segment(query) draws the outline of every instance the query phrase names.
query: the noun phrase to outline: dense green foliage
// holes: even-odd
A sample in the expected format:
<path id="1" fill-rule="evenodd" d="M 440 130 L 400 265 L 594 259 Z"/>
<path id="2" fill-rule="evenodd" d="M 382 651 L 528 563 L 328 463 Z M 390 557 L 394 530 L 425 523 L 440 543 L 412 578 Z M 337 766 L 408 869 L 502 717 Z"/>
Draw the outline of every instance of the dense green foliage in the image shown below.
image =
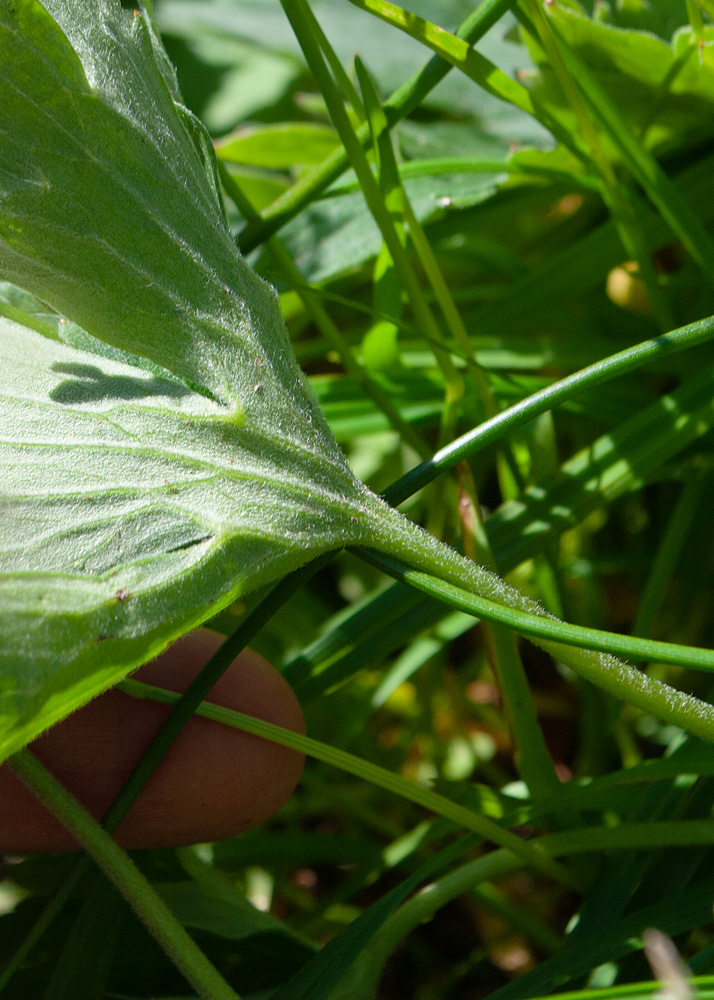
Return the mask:
<path id="1" fill-rule="evenodd" d="M 223 712 L 219 720 L 302 748 L 311 759 L 297 795 L 270 827 L 210 846 L 139 855 L 137 869 L 20 754 L 15 765 L 86 837 L 86 844 L 154 932 L 173 966 L 103 877 L 87 866 L 68 883 L 64 857 L 22 859 L 3 882 L 0 996 L 178 998 L 190 984 L 201 996 L 288 1000 L 526 998 L 570 989 L 579 997 L 651 995 L 641 935 L 653 925 L 673 937 L 707 996 L 712 963 L 714 743 L 711 514 L 714 302 L 714 9 L 709 0 L 595 3 L 487 0 L 474 12 L 467 0 L 420 0 L 411 13 L 380 0 L 156 0 L 155 9 L 124 10 L 113 0 L 0 0 L 0 352 L 0 760 L 202 621 L 232 638 L 217 669 L 248 641 L 284 671 L 308 714 L 308 739 Z M 49 898 L 75 921 L 49 920 L 31 952 L 21 944 Z M 127 694 L 169 698 L 122 681 Z M 185 942 L 183 923 L 213 965 Z"/>

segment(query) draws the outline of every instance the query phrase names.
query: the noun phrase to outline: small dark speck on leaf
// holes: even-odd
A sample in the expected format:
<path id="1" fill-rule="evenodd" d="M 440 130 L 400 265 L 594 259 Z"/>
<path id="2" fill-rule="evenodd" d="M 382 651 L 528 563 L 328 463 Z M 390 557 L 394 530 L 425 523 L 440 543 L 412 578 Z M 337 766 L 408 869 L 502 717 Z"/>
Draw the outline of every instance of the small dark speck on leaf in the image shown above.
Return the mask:
<path id="1" fill-rule="evenodd" d="M 125 589 L 121 588 L 116 591 L 115 595 L 116 599 L 122 603 L 126 601 L 129 596 L 129 591 Z"/>

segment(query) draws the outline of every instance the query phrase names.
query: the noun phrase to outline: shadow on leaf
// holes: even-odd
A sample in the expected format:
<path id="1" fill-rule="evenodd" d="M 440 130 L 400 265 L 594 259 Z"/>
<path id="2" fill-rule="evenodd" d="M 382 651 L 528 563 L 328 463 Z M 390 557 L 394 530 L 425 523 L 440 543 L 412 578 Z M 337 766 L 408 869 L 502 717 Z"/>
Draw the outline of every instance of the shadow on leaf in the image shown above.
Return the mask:
<path id="1" fill-rule="evenodd" d="M 180 384 L 158 377 L 142 378 L 125 375 L 108 375 L 96 366 L 76 363 L 54 363 L 51 370 L 76 377 L 71 380 L 63 380 L 49 394 L 52 400 L 61 404 L 74 405 L 100 401 L 105 399 L 132 400 L 150 397 L 164 397 L 179 398 L 189 394 L 190 390 Z"/>

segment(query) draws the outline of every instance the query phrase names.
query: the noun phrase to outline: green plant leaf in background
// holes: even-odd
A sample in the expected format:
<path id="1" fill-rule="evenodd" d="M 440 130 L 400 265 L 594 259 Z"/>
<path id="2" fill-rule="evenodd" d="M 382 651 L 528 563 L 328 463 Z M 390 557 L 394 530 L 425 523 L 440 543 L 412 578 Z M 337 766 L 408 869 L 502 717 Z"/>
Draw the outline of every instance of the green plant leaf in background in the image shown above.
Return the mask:
<path id="1" fill-rule="evenodd" d="M 0 340 L 3 362 L 0 550 L 0 756 L 5 756 L 246 590 L 278 577 L 315 555 L 366 535 L 365 510 L 377 502 L 351 475 L 292 356 L 276 296 L 239 258 L 225 223 L 202 128 L 179 102 L 172 71 L 145 15 L 127 12 L 110 2 L 0 3 L 0 130 L 5 137 L 0 152 L 0 266 L 4 277 L 33 293 L 67 317 L 65 339 L 89 346 L 93 354 L 4 319 Z M 91 336 L 76 334 L 76 322 Z"/>
<path id="2" fill-rule="evenodd" d="M 697 46 L 688 27 L 677 33 L 671 43 L 633 25 L 626 28 L 590 19 L 579 6 L 553 4 L 549 6 L 549 14 L 569 49 L 586 61 L 590 70 L 617 106 L 632 132 L 637 135 L 645 148 L 661 155 L 674 149 L 679 155 L 710 140 L 712 135 L 711 105 L 714 100 L 714 57 L 710 45 Z M 544 53 L 537 45 L 532 45 L 532 54 L 539 67 L 539 74 L 532 79 L 532 89 L 545 105 L 567 113 L 561 90 Z"/>

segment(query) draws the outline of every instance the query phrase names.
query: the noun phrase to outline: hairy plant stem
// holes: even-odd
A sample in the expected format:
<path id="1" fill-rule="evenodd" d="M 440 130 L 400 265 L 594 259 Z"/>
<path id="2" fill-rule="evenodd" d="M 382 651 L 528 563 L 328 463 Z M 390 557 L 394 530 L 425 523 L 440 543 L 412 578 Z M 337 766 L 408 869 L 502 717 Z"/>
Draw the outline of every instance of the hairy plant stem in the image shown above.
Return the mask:
<path id="1" fill-rule="evenodd" d="M 492 665 L 498 680 L 515 747 L 514 759 L 519 773 L 528 786 L 532 797 L 540 798 L 550 793 L 560 785 L 540 727 L 522 661 L 519 653 L 516 633 L 499 624 L 483 622 L 483 628 L 490 650 Z M 495 572 L 496 565 L 484 525 L 475 485 L 467 463 L 463 463 L 459 468 L 462 491 L 460 506 L 463 527 L 464 553 L 469 560 L 474 560 Z"/>
<path id="2" fill-rule="evenodd" d="M 183 694 L 174 699 L 173 710 L 161 726 L 102 820 L 102 827 L 110 833 L 115 831 L 160 761 L 182 729 L 226 669 L 280 607 L 324 565 L 332 559 L 334 553 L 329 553 L 283 579 L 249 612 L 213 655 Z M 43 909 L 40 915 L 18 947 L 0 977 L 0 994 L 5 990 L 9 982 L 67 902 L 91 866 L 91 855 L 82 854 L 74 863 Z"/>
<path id="3" fill-rule="evenodd" d="M 9 759 L 10 766 L 21 779 L 67 828 L 90 854 L 126 900 L 175 965 L 204 1000 L 239 1000 L 238 996 L 213 966 L 129 857 L 112 838 L 28 750 L 22 750 Z"/>
<path id="4" fill-rule="evenodd" d="M 565 624 L 549 615 L 537 604 L 493 574 L 462 557 L 405 519 L 399 524 L 384 525 L 384 533 L 374 538 L 374 549 L 354 548 L 357 554 L 394 577 L 458 609 L 490 621 L 500 622 L 528 636 L 559 662 L 616 697 L 710 742 L 714 742 L 714 707 L 650 677 L 611 655 L 611 651 L 640 649 L 643 658 L 656 659 L 658 654 L 666 662 L 680 662 L 694 667 L 696 659 L 704 669 L 714 670 L 714 653 L 607 633 Z"/>

